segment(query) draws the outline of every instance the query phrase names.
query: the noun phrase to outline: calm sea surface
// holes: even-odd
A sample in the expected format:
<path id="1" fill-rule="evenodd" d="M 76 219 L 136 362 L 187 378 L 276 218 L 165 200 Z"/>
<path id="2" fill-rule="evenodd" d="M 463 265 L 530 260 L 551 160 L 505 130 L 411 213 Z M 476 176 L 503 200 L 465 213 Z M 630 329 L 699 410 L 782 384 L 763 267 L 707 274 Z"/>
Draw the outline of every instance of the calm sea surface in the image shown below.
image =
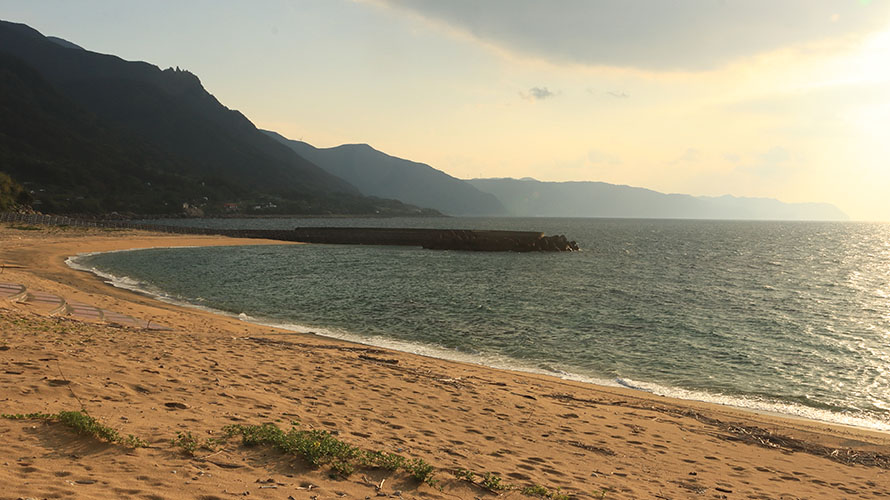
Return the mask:
<path id="1" fill-rule="evenodd" d="M 890 225 L 862 223 L 808 223 L 576 219 L 451 219 L 269 219 L 184 222 L 215 227 L 373 226 L 526 229 L 566 235 L 580 243 L 582 252 L 551 254 L 478 253 L 395 247 L 316 245 L 159 249 L 78 256 L 71 264 L 103 274 L 116 285 L 143 290 L 167 299 L 231 313 L 256 322 L 284 325 L 316 333 L 440 357 L 551 374 L 572 379 L 630 387 L 666 395 L 890 430 Z"/>

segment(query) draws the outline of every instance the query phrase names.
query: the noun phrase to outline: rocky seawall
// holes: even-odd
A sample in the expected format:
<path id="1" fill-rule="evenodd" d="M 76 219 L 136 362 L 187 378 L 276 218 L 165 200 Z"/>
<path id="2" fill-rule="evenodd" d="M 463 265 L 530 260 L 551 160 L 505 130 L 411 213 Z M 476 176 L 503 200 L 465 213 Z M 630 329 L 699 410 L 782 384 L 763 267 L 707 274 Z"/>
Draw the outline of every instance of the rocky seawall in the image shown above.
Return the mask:
<path id="1" fill-rule="evenodd" d="M 326 227 L 312 228 L 297 228 L 290 230 L 221 229 L 151 224 L 124 221 L 71 218 L 63 216 L 2 212 L 0 216 L 0 221 L 16 224 L 41 224 L 57 226 L 86 227 L 97 227 L 146 230 L 170 233 L 201 235 L 217 235 L 244 238 L 255 238 L 312 243 L 417 246 L 429 249 L 442 250 L 538 252 L 562 252 L 579 250 L 577 243 L 569 240 L 564 235 L 546 236 L 542 232 L 526 231 L 473 230 L 457 229 L 371 228 Z"/>
<path id="2" fill-rule="evenodd" d="M 327 228 L 296 228 L 292 230 L 231 230 L 221 232 L 229 236 L 273 239 L 278 240 L 330 244 L 391 245 L 408 246 L 419 246 L 427 249 L 444 250 L 532 252 L 537 251 L 577 251 L 580 247 L 573 241 L 569 241 L 564 235 L 546 236 L 541 232 L 521 231 L 472 230 L 436 229 L 352 228 L 329 227 Z"/>

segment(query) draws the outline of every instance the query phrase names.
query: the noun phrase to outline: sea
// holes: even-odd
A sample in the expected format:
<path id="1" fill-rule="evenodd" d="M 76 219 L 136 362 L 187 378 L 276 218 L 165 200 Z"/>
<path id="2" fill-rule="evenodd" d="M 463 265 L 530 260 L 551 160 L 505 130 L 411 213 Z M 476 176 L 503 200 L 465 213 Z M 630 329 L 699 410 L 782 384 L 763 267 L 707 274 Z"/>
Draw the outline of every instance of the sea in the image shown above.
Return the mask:
<path id="1" fill-rule="evenodd" d="M 532 230 L 564 235 L 578 242 L 582 251 L 570 253 L 483 253 L 386 246 L 332 245 L 239 246 L 203 248 L 163 248 L 72 256 L 70 266 L 98 274 L 113 285 L 153 295 L 162 300 L 228 314 L 249 321 L 440 358 L 544 374 L 582 382 L 625 387 L 651 393 L 880 430 L 890 430 L 890 223 L 716 221 L 538 218 L 462 218 L 314 219 L 244 219 L 149 221 L 220 228 L 284 228 L 326 226 Z"/>

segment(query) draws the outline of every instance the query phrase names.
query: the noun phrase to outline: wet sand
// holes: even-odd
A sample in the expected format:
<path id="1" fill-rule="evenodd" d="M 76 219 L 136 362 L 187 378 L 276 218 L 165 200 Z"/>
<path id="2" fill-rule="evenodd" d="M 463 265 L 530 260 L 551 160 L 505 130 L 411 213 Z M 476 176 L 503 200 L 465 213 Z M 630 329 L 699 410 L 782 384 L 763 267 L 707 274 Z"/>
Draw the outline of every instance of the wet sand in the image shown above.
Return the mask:
<path id="1" fill-rule="evenodd" d="M 497 475 L 517 488 L 498 493 L 505 498 L 530 498 L 518 489 L 536 484 L 578 498 L 890 498 L 890 434 L 748 412 L 720 406 L 665 398 L 638 392 L 428 358 L 250 324 L 236 319 L 164 303 L 109 286 L 92 275 L 67 268 L 64 258 L 83 252 L 168 246 L 278 244 L 270 241 L 162 235 L 130 231 L 56 229 L 22 230 L 0 225 L 0 280 L 169 326 L 167 331 L 143 330 L 49 315 L 26 304 L 0 301 L 0 413 L 55 412 L 83 408 L 106 425 L 149 442 L 146 448 L 130 449 L 74 434 L 59 423 L 0 419 L 0 498 L 136 498 L 145 499 L 282 498 L 364 498 L 388 495 L 406 498 L 493 498 L 496 493 L 454 477 L 456 468 Z M 235 438 L 191 458 L 169 443 L 181 431 L 202 437 L 220 437 L 224 425 L 266 423 L 330 431 L 354 446 L 420 458 L 435 467 L 438 487 L 420 484 L 405 474 L 362 468 L 344 479 L 266 447 L 244 447 Z"/>

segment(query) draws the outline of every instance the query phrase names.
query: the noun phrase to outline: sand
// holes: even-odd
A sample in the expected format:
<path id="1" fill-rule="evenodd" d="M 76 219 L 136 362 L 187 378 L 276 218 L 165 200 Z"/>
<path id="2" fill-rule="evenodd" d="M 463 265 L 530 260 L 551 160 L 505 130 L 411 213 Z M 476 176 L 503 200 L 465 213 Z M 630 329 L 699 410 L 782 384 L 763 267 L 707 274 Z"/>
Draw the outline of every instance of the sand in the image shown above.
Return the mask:
<path id="1" fill-rule="evenodd" d="M 60 423 L 0 419 L 0 498 L 81 498 L 202 499 L 248 497 L 289 499 L 365 498 L 390 495 L 405 498 L 530 498 L 518 489 L 536 484 L 575 498 L 814 498 L 890 498 L 890 434 L 747 412 L 726 407 L 664 398 L 637 392 L 422 357 L 249 324 L 233 318 L 171 305 L 109 286 L 92 275 L 67 268 L 64 258 L 83 252 L 166 246 L 276 244 L 269 241 L 163 235 L 137 232 L 63 229 L 23 230 L 0 225 L 0 282 L 10 282 L 170 326 L 170 331 L 150 331 L 49 316 L 24 305 L 0 299 L 0 413 L 58 412 L 83 408 L 106 425 L 145 440 L 149 447 L 133 449 L 74 434 Z M 419 483 L 403 472 L 363 469 L 343 478 L 267 447 L 243 447 L 236 438 L 190 457 L 170 443 L 179 431 L 202 437 L 220 437 L 224 425 L 268 423 L 334 432 L 339 439 L 367 450 L 381 450 L 424 460 L 436 468 L 437 487 Z M 457 468 L 496 475 L 517 488 L 495 493 L 453 476 Z"/>

